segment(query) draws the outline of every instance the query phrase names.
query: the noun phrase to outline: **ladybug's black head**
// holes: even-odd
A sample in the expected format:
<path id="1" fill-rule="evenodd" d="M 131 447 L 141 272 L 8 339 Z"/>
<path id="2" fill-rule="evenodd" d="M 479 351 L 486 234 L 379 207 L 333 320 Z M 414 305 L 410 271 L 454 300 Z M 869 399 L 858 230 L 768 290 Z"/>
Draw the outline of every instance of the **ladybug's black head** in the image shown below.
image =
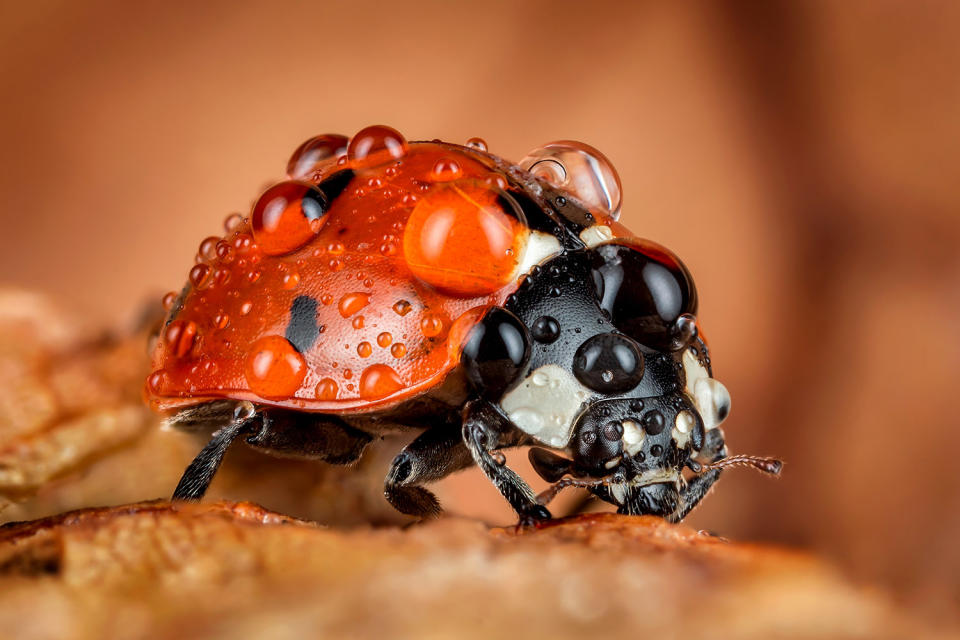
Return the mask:
<path id="1" fill-rule="evenodd" d="M 671 493 L 653 485 L 678 485 L 680 469 L 704 447 L 706 431 L 725 417 L 730 401 L 721 384 L 710 377 L 706 348 L 696 331 L 697 293 L 688 270 L 671 252 L 655 244 L 634 239 L 621 239 L 562 253 L 535 269 L 502 308 L 488 314 L 466 347 L 464 361 L 478 391 L 497 404 L 514 425 L 546 448 L 533 448 L 531 456 L 535 469 L 549 481 L 567 474 L 575 477 L 610 480 L 594 493 L 626 509 L 631 500 L 659 500 L 665 510 L 672 508 Z"/>

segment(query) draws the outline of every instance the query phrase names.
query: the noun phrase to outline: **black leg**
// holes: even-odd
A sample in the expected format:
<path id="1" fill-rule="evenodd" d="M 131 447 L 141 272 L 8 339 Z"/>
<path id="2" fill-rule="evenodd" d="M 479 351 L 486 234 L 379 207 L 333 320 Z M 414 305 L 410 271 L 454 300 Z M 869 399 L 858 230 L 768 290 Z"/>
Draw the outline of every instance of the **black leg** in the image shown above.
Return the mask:
<path id="1" fill-rule="evenodd" d="M 721 469 L 713 469 L 695 476 L 680 493 L 680 503 L 676 512 L 668 519 L 673 522 L 678 522 L 688 515 L 709 492 L 712 487 L 719 478 L 721 473 Z M 712 462 L 725 457 L 727 453 L 723 431 L 717 427 L 706 432 L 704 446 L 698 457 Z"/>
<path id="2" fill-rule="evenodd" d="M 249 432 L 252 425 L 256 418 L 253 414 L 240 417 L 214 433 L 212 438 L 185 470 L 172 496 L 174 500 L 196 501 L 200 500 L 206 492 L 222 461 L 227 450 L 236 438 L 242 434 Z"/>
<path id="3" fill-rule="evenodd" d="M 396 456 L 385 480 L 384 495 L 393 507 L 403 513 L 424 518 L 439 515 L 442 510 L 438 501 L 432 493 L 419 485 L 440 479 L 473 463 L 472 458 L 463 441 L 459 430 L 451 425 L 440 425 L 422 433 Z"/>
<path id="4" fill-rule="evenodd" d="M 334 416 L 275 409 L 270 409 L 262 412 L 262 427 L 246 439 L 247 444 L 274 455 L 319 460 L 332 464 L 345 465 L 355 463 L 373 438 L 369 433 L 352 427 Z"/>
<path id="5" fill-rule="evenodd" d="M 520 517 L 520 523 L 525 525 L 552 518 L 550 512 L 542 505 L 538 504 L 534 493 L 522 478 L 504 465 L 502 456 L 492 454 L 497 449 L 518 444 L 515 435 L 516 431 L 505 417 L 489 403 L 481 402 L 474 402 L 467 405 L 464 414 L 462 433 L 463 440 L 474 461 L 497 488 Z"/>

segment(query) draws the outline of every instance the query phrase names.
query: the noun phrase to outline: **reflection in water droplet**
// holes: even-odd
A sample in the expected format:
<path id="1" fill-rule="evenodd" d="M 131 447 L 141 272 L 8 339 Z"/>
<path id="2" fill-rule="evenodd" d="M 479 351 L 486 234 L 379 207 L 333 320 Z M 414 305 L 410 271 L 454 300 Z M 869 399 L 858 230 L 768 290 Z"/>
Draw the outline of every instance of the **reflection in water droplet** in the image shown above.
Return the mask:
<path id="1" fill-rule="evenodd" d="M 204 239 L 200 244 L 198 250 L 198 258 L 203 261 L 212 262 L 216 256 L 216 246 L 222 240 L 217 237 L 211 236 Z"/>
<path id="2" fill-rule="evenodd" d="M 214 319 L 214 324 L 218 329 L 222 329 L 226 328 L 229 324 L 229 315 L 222 312 L 216 315 Z"/>
<path id="3" fill-rule="evenodd" d="M 226 233 L 231 233 L 237 230 L 242 224 L 244 220 L 243 216 L 239 213 L 231 213 L 225 219 L 223 225 Z"/>
<path id="4" fill-rule="evenodd" d="M 547 144 L 530 152 L 520 161 L 519 165 L 541 179 L 569 192 L 589 208 L 610 215 L 615 219 L 619 217 L 622 189 L 620 179 L 613 165 L 601 152 L 586 144 L 573 141 L 560 141 Z"/>
<path id="5" fill-rule="evenodd" d="M 522 245 L 524 232 L 523 215 L 515 201 L 503 193 L 480 184 L 459 182 L 439 185 L 419 202 L 411 213 L 403 237 L 403 253 L 409 267 L 417 278 L 446 293 L 460 297 L 473 297 L 492 293 L 510 282 L 517 265 L 514 253 Z"/>
<path id="6" fill-rule="evenodd" d="M 325 221 L 326 199 L 322 192 L 311 184 L 301 182 L 289 181 L 272 186 L 262 195 L 254 206 L 251 217 L 253 234 L 257 242 L 264 252 L 270 255 L 282 255 L 300 248 L 312 239 L 321 229 Z"/>
<path id="7" fill-rule="evenodd" d="M 359 392 L 361 397 L 365 399 L 379 399 L 403 389 L 405 385 L 397 372 L 387 365 L 375 364 L 366 368 L 361 375 Z"/>
<path id="8" fill-rule="evenodd" d="M 406 349 L 404 343 L 395 343 L 391 348 L 391 355 L 395 358 L 402 358 L 406 353 Z"/>
<path id="9" fill-rule="evenodd" d="M 324 134 L 310 139 L 301 144 L 294 152 L 288 162 L 287 173 L 291 179 L 298 180 L 310 178 L 316 171 L 324 166 L 335 162 L 335 158 L 344 154 L 349 141 L 347 137 L 336 134 Z"/>
<path id="10" fill-rule="evenodd" d="M 488 149 L 487 143 L 482 138 L 476 137 L 472 137 L 466 141 L 466 146 L 473 149 L 486 152 Z"/>
<path id="11" fill-rule="evenodd" d="M 399 300 L 392 307 L 395 313 L 401 316 L 404 316 L 411 311 L 412 305 L 408 301 L 404 300 Z"/>
<path id="12" fill-rule="evenodd" d="M 174 321 L 166 327 L 164 335 L 166 343 L 171 352 L 177 357 L 181 358 L 187 355 L 192 350 L 195 343 L 198 332 L 198 326 L 192 321 Z"/>
<path id="13" fill-rule="evenodd" d="M 357 352 L 359 356 L 364 358 L 369 357 L 372 353 L 372 347 L 370 343 L 365 341 L 358 344 L 357 348 Z"/>
<path id="14" fill-rule="evenodd" d="M 345 318 L 349 317 L 363 308 L 369 303 L 369 294 L 362 292 L 354 292 L 343 295 L 339 301 L 338 308 L 341 316 Z"/>
<path id="15" fill-rule="evenodd" d="M 436 182 L 445 182 L 455 180 L 461 176 L 462 170 L 459 164 L 451 158 L 441 158 L 435 164 L 430 174 L 429 178 Z"/>
<path id="16" fill-rule="evenodd" d="M 420 325 L 421 331 L 424 336 L 428 338 L 436 337 L 443 331 L 444 325 L 442 318 L 432 313 L 427 313 L 421 318 Z"/>
<path id="17" fill-rule="evenodd" d="M 390 345 L 392 341 L 392 335 L 388 332 L 381 332 L 377 337 L 377 342 L 380 347 L 386 347 Z"/>
<path id="18" fill-rule="evenodd" d="M 319 400 L 329 401 L 336 400 L 338 393 L 338 384 L 331 378 L 324 378 L 316 385 L 315 394 Z"/>
<path id="19" fill-rule="evenodd" d="M 208 265 L 201 263 L 192 267 L 189 273 L 189 280 L 194 287 L 201 290 L 208 282 L 211 270 Z"/>
<path id="20" fill-rule="evenodd" d="M 253 305 L 251 301 L 246 301 L 241 305 L 240 309 L 241 315 L 245 315 L 249 314 L 252 309 Z"/>
<path id="21" fill-rule="evenodd" d="M 364 129 L 357 133 L 349 143 L 347 154 L 350 160 L 356 163 L 367 167 L 385 163 L 403 156 L 407 150 L 407 143 L 404 137 L 395 129 L 381 125 L 375 125 Z"/>
<path id="22" fill-rule="evenodd" d="M 255 342 L 251 348 L 246 361 L 245 376 L 251 391 L 265 398 L 284 398 L 293 396 L 300 387 L 306 372 L 306 363 L 303 357 L 290 343 L 286 338 L 279 336 L 266 336 Z"/>

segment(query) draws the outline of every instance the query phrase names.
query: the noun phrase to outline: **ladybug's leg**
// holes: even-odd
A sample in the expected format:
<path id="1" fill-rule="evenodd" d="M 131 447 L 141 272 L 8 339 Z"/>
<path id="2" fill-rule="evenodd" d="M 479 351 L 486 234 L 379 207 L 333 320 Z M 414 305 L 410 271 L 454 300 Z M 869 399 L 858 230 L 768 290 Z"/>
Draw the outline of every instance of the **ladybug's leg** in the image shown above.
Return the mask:
<path id="1" fill-rule="evenodd" d="M 721 469 L 712 469 L 704 472 L 694 477 L 681 492 L 678 510 L 668 519 L 674 522 L 679 522 L 707 495 L 714 484 L 720 478 Z M 719 427 L 706 431 L 704 446 L 698 457 L 711 461 L 715 461 L 725 457 L 727 453 L 723 432 Z"/>
<path id="2" fill-rule="evenodd" d="M 346 465 L 357 461 L 365 448 L 373 438 L 369 433 L 350 426 L 334 416 L 277 409 L 268 409 L 261 413 L 262 420 L 260 429 L 245 440 L 248 444 L 273 455 L 320 460 L 331 464 Z"/>
<path id="3" fill-rule="evenodd" d="M 219 467 L 227 450 L 236 438 L 242 434 L 249 433 L 256 417 L 253 405 L 247 402 L 237 404 L 211 403 L 211 410 L 198 410 L 191 409 L 182 413 L 182 419 L 175 418 L 170 421 L 174 424 L 182 424 L 188 428 L 207 423 L 212 416 L 230 409 L 233 413 L 231 423 L 215 432 L 212 438 L 185 470 L 174 492 L 172 499 L 179 500 L 197 501 L 202 498 Z"/>
<path id="4" fill-rule="evenodd" d="M 403 513 L 424 518 L 439 515 L 442 510 L 435 495 L 420 485 L 443 478 L 472 464 L 473 460 L 457 430 L 449 425 L 439 425 L 422 433 L 396 456 L 386 477 L 383 494 L 393 507 Z"/>
<path id="5" fill-rule="evenodd" d="M 472 402 L 465 408 L 462 432 L 463 439 L 475 462 L 501 493 L 520 517 L 520 523 L 525 525 L 552 518 L 550 512 L 537 502 L 535 494 L 523 479 L 505 465 L 501 454 L 494 455 L 494 450 L 519 444 L 518 431 L 495 407 L 485 402 Z"/>

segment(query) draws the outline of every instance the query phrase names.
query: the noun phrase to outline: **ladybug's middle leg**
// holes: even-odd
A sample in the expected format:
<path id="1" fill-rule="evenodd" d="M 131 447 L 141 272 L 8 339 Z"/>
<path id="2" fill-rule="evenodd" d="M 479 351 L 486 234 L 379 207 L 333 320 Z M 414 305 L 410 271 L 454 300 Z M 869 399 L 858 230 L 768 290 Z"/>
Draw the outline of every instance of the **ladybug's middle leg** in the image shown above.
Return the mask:
<path id="1" fill-rule="evenodd" d="M 550 512 L 542 505 L 537 502 L 535 494 L 526 482 L 517 474 L 505 465 L 502 454 L 493 454 L 498 449 L 521 444 L 518 439 L 518 432 L 508 420 L 488 402 L 470 402 L 464 412 L 462 435 L 466 445 L 476 463 L 518 514 L 521 524 L 528 524 L 552 518 Z"/>
<path id="2" fill-rule="evenodd" d="M 442 509 L 435 495 L 420 485 L 444 478 L 449 474 L 467 467 L 474 462 L 464 443 L 458 430 L 450 425 L 438 425 L 423 432 L 395 457 L 385 480 L 384 495 L 393 507 L 403 513 L 424 518 L 439 515 Z"/>

